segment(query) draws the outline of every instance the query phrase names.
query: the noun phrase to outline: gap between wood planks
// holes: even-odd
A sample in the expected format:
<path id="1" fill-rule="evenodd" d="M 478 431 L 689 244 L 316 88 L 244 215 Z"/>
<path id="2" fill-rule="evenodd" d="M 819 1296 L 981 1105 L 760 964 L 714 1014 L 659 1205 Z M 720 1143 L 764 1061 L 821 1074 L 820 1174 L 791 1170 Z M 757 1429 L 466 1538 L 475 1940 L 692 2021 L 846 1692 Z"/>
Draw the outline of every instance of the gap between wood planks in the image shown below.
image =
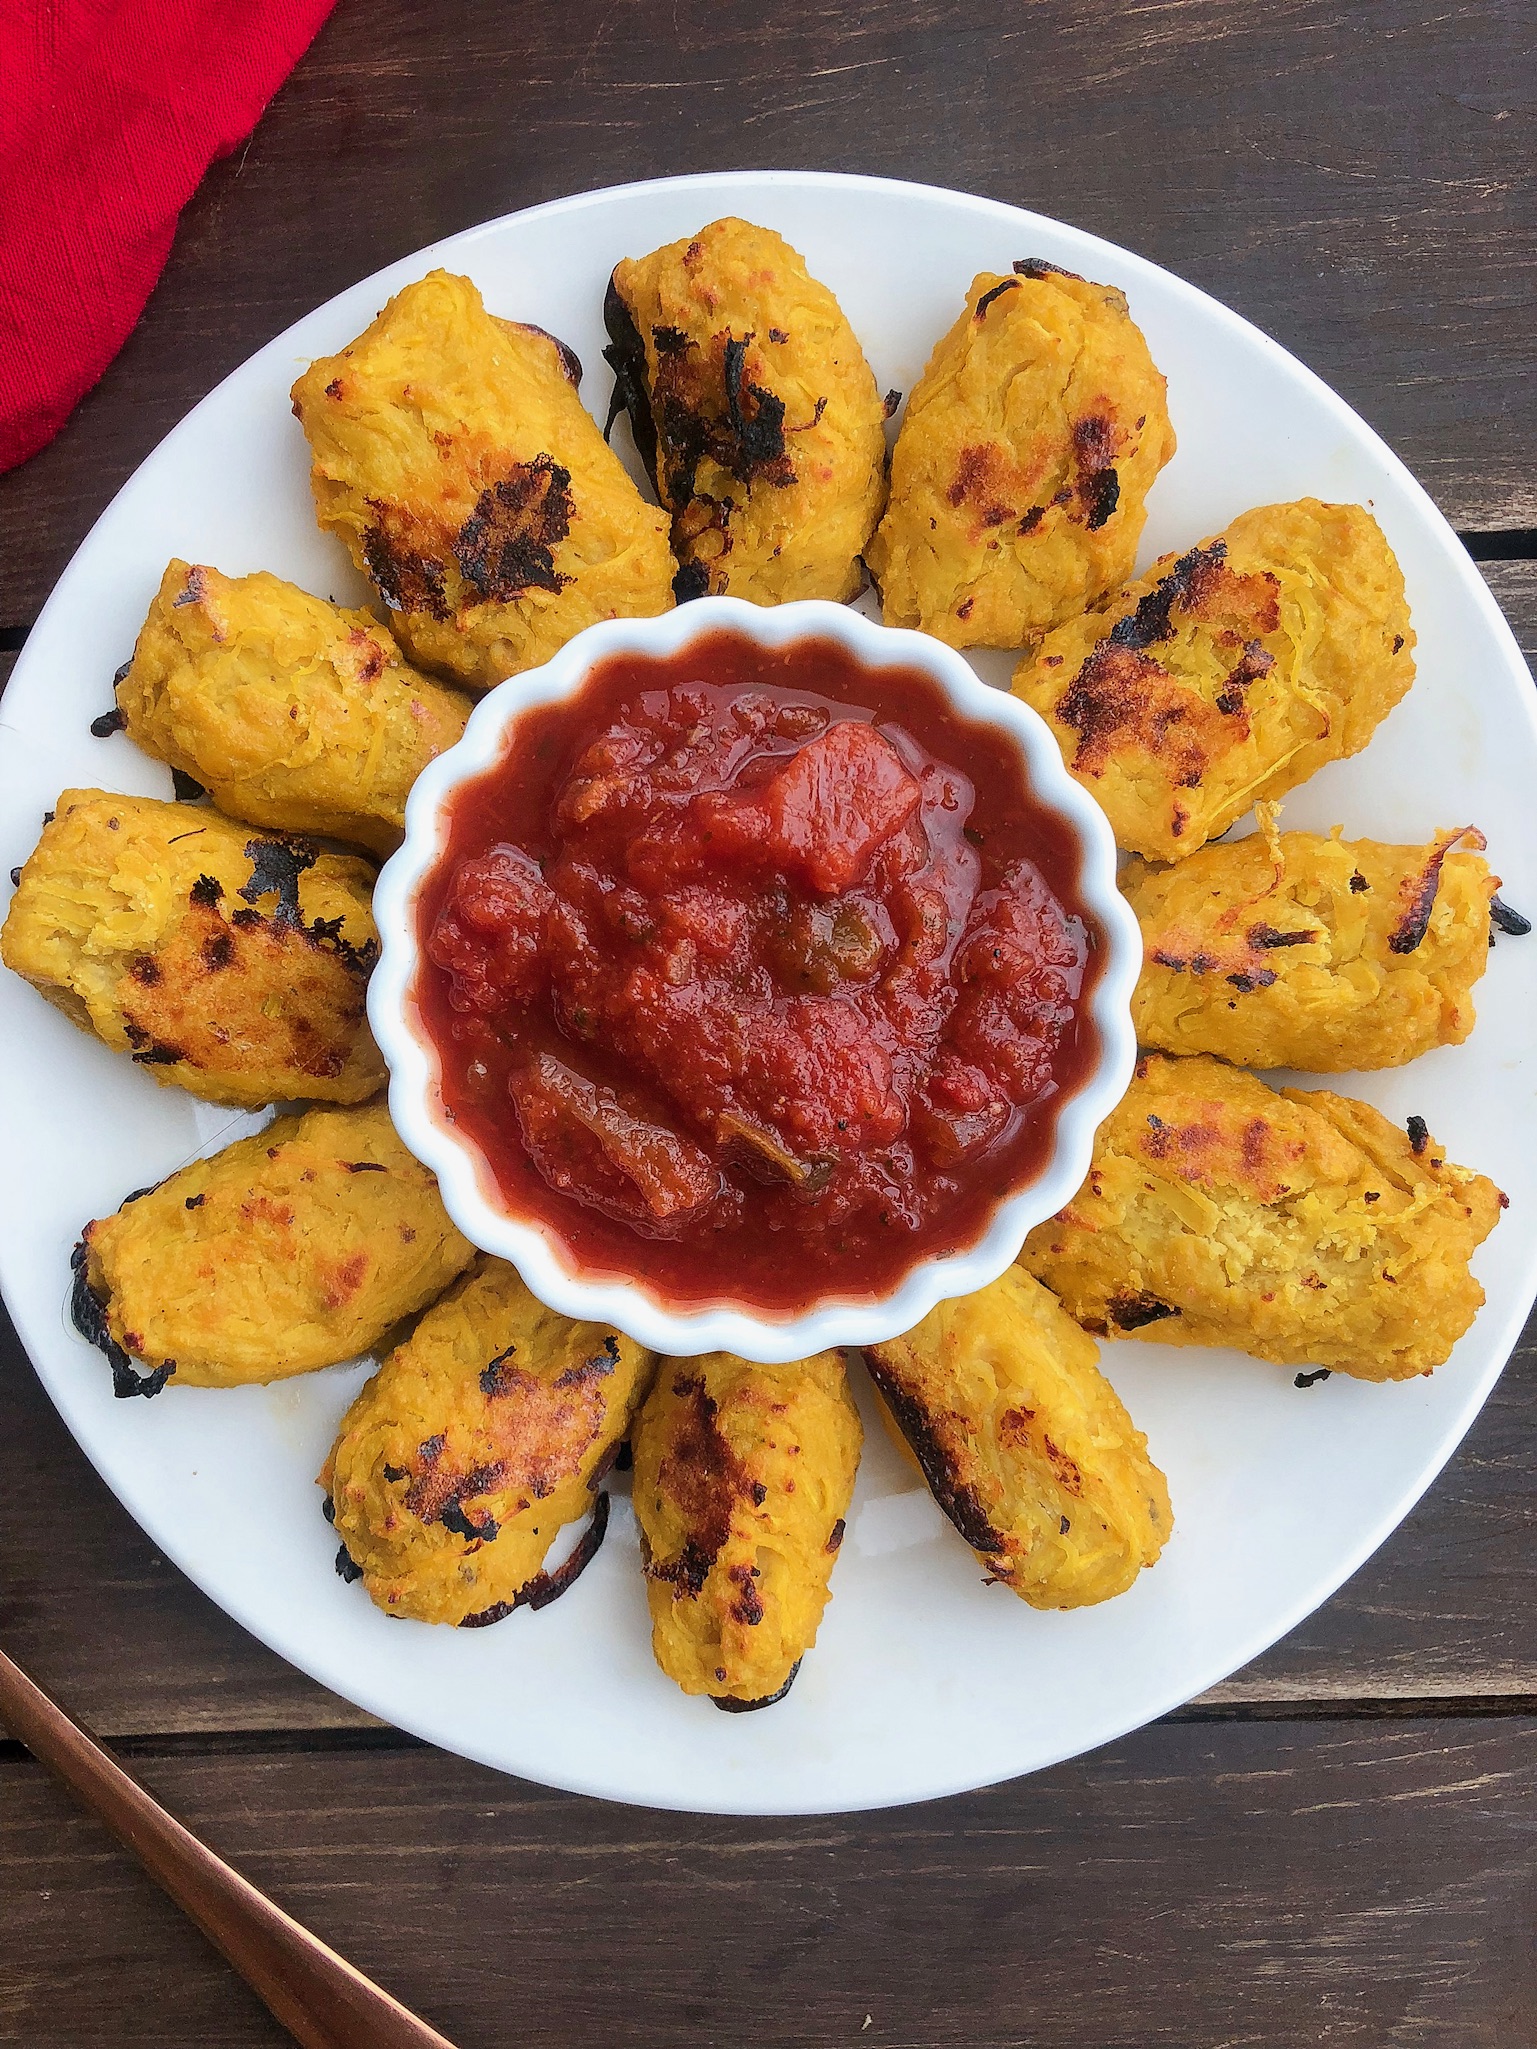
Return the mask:
<path id="1" fill-rule="evenodd" d="M 1493 1695 L 1446 1695 L 1314 1700 L 1300 1699 L 1190 1704 L 1146 1726 L 1257 1723 L 1352 1724 L 1383 1721 L 1537 1718 L 1537 1693 L 1509 1693 Z M 433 1748 L 407 1732 L 388 1727 L 351 1729 L 318 1728 L 306 1729 L 205 1731 L 128 1734 L 104 1739 L 106 1749 L 123 1760 L 192 1759 L 328 1754 L 393 1753 Z M 0 1766 L 24 1761 L 30 1755 L 22 1743 L 0 1737 Z"/>
<path id="2" fill-rule="evenodd" d="M 1472 559 L 1478 562 L 1524 560 L 1537 556 L 1537 529 L 1513 529 L 1484 532 L 1461 532 L 1458 536 Z"/>

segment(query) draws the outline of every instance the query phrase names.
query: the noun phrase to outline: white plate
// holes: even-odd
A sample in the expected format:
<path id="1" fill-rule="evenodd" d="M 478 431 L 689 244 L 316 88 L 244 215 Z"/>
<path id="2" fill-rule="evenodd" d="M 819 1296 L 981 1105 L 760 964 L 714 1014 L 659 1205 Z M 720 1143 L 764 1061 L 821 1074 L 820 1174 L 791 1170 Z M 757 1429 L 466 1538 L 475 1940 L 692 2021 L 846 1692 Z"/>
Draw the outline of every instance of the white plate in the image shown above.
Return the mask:
<path id="1" fill-rule="evenodd" d="M 605 1548 L 575 1589 L 552 1608 L 473 1633 L 389 1620 L 337 1577 L 313 1479 L 362 1366 L 234 1393 L 173 1388 L 154 1401 L 113 1402 L 104 1362 L 71 1334 L 65 1311 L 67 1255 L 81 1223 L 249 1123 L 166 1088 L 88 1039 L 14 977 L 0 976 L 0 1119 L 8 1139 L 0 1204 L 0 1282 L 42 1380 L 89 1458 L 158 1546 L 243 1625 L 327 1686 L 422 1737 L 493 1766 L 564 1788 L 666 1807 L 747 1814 L 856 1809 L 947 1794 L 1048 1765 L 1153 1719 L 1255 1656 L 1325 1599 L 1395 1527 L 1455 1448 L 1510 1352 L 1530 1305 L 1537 1235 L 1536 939 L 1500 943 L 1478 992 L 1479 1025 L 1469 1044 L 1351 1084 L 1395 1119 L 1421 1112 L 1452 1157 L 1494 1175 L 1512 1206 L 1474 1264 L 1490 1299 L 1468 1336 L 1433 1378 L 1391 1387 L 1334 1379 L 1299 1393 L 1291 1372 L 1228 1354 L 1110 1344 L 1104 1362 L 1169 1477 L 1177 1528 L 1163 1560 L 1122 1599 L 1078 1614 L 1036 1614 L 982 1574 L 873 1421 L 828 1615 L 791 1696 L 772 1711 L 734 1718 L 681 1695 L 652 1664 L 633 1517 L 619 1501 Z M 1124 289 L 1167 379 L 1181 450 L 1152 492 L 1145 555 L 1195 541 L 1250 505 L 1308 494 L 1372 504 L 1404 566 L 1419 639 L 1419 680 L 1361 757 L 1326 769 L 1287 803 L 1287 823 L 1404 840 L 1476 820 L 1517 907 L 1537 905 L 1531 793 L 1537 785 L 1537 728 L 1529 674 L 1481 579 L 1422 490 L 1359 418 L 1275 344 L 1202 294 L 1129 253 L 1059 224 L 978 198 L 870 179 L 769 172 L 693 178 L 585 195 L 487 225 L 413 256 L 335 299 L 262 350 L 195 409 L 128 482 L 75 556 L 17 662 L 0 721 L 0 873 L 31 852 L 43 810 L 71 783 L 166 795 L 169 775 L 121 740 L 87 735 L 173 552 L 240 574 L 264 567 L 344 601 L 364 595 L 339 546 L 314 529 L 303 440 L 286 397 L 298 369 L 358 333 L 393 290 L 438 263 L 473 275 L 494 311 L 541 324 L 574 344 L 588 367 L 583 396 L 600 417 L 608 401 L 600 305 L 611 266 L 732 211 L 780 229 L 841 298 L 884 388 L 910 389 L 976 271 L 1034 254 Z M 1009 664 L 989 655 L 977 667 L 1001 681 Z"/>

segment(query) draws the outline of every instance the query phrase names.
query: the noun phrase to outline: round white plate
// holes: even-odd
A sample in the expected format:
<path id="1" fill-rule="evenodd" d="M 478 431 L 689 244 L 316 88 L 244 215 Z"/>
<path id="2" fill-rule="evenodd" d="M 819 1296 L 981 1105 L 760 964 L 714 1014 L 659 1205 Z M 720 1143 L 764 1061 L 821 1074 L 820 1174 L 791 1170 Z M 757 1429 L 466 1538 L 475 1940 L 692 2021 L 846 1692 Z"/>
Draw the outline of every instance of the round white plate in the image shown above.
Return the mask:
<path id="1" fill-rule="evenodd" d="M 1103 1362 L 1169 1478 L 1177 1525 L 1165 1557 L 1121 1600 L 1074 1614 L 1036 1614 L 982 1573 L 874 1420 L 821 1636 L 786 1702 L 759 1715 L 727 1716 L 682 1695 L 653 1666 L 633 1516 L 619 1500 L 604 1550 L 573 1591 L 551 1608 L 472 1633 L 388 1620 L 338 1578 L 313 1476 L 365 1366 L 230 1392 L 175 1388 L 150 1401 L 113 1402 L 105 1363 L 68 1328 L 67 1255 L 82 1223 L 251 1122 L 201 1106 L 88 1039 L 14 976 L 0 976 L 0 1126 L 8 1136 L 0 1206 L 0 1283 L 37 1371 L 86 1454 L 156 1544 L 235 1619 L 324 1684 L 421 1738 L 557 1787 L 672 1808 L 763 1814 L 857 1809 L 941 1795 L 1035 1769 L 1116 1737 L 1205 1689 L 1263 1650 L 1327 1597 L 1403 1518 L 1466 1431 L 1514 1344 L 1531 1301 L 1537 1233 L 1537 937 L 1500 943 L 1477 993 L 1479 1023 L 1469 1045 L 1345 1084 L 1399 1119 L 1420 1112 L 1451 1157 L 1493 1175 L 1512 1205 L 1474 1264 L 1490 1298 L 1470 1333 L 1433 1378 L 1389 1387 L 1335 1378 L 1298 1392 L 1291 1372 L 1231 1354 L 1109 1344 Z M 538 323 L 574 344 L 588 368 L 582 394 L 600 418 L 609 398 L 600 309 L 611 265 L 734 212 L 781 230 L 841 299 L 884 388 L 910 390 L 975 272 L 1033 254 L 1123 288 L 1164 372 L 1181 449 L 1152 492 L 1144 557 L 1203 537 L 1249 506 L 1308 494 L 1370 503 L 1404 565 L 1418 636 L 1419 681 L 1359 758 L 1327 768 L 1287 803 L 1286 823 L 1405 841 L 1476 821 L 1515 906 L 1537 906 L 1530 791 L 1537 786 L 1537 730 L 1530 676 L 1482 581 L 1421 488 L 1349 408 L 1274 343 L 1191 287 L 1119 248 L 1042 218 L 974 197 L 871 179 L 768 172 L 687 178 L 586 195 L 503 219 L 423 251 L 334 299 L 259 352 L 172 432 L 107 509 L 60 581 L 14 670 L 0 722 L 0 874 L 31 852 L 44 810 L 71 784 L 168 795 L 169 775 L 126 743 L 88 736 L 172 553 L 241 573 L 266 568 L 346 602 L 365 596 L 339 545 L 313 526 L 305 445 L 286 396 L 300 368 L 360 332 L 391 292 L 439 263 L 473 276 L 493 311 Z M 1010 663 L 984 655 L 980 671 L 1001 682 Z"/>

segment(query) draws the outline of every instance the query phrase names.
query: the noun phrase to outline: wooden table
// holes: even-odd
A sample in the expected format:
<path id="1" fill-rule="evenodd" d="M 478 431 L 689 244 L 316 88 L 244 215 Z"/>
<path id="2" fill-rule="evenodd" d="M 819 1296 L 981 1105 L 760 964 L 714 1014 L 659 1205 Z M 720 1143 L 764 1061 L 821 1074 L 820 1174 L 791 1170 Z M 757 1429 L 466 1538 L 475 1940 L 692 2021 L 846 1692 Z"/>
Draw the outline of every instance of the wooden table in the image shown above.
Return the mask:
<path id="1" fill-rule="evenodd" d="M 969 1798 L 861 1818 L 760 1823 L 641 1813 L 541 1791 L 438 1754 L 372 1722 L 268 1655 L 167 1566 L 87 1467 L 9 1339 L 0 1515 L 0 1642 L 137 1764 L 169 1803 L 250 1876 L 467 2048 L 611 2044 L 922 2045 L 1344 2045 L 1524 2049 L 1536 2027 L 1537 1459 L 1527 1415 L 1537 1394 L 1537 1337 L 1531 1331 L 1465 1447 L 1409 1522 L 1331 1604 L 1255 1665 L 1170 1719 L 1074 1764 Z M 0 483 L 0 642 L 13 650 L 88 525 L 145 453 L 219 377 L 314 303 L 437 236 L 552 195 L 667 172 L 758 164 L 865 170 L 961 187 L 1033 206 L 1125 243 L 1217 294 L 1297 352 L 1388 436 L 1463 533 L 1529 650 L 1537 643 L 1537 414 L 1533 414 L 1533 36 L 1521 0 L 1245 6 L 1206 0 L 989 5 L 983 0 L 787 0 L 779 6 L 533 0 L 344 1 L 244 152 L 215 169 L 188 211 L 164 280 L 124 353 L 54 446 Z M 0 2042 L 205 2049 L 285 2040 L 214 1954 L 16 1745 L 0 1743 Z"/>

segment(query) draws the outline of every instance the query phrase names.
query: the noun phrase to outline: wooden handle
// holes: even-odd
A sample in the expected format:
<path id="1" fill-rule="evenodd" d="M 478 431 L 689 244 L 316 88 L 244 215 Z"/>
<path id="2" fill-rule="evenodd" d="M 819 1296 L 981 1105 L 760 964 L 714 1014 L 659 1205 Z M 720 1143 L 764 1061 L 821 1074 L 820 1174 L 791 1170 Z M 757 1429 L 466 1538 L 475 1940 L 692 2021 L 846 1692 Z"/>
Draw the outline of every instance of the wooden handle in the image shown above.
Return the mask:
<path id="1" fill-rule="evenodd" d="M 99 1817 L 212 1942 L 304 2049 L 453 2049 L 453 2045 L 287 1915 L 177 1822 L 6 1656 L 0 1652 L 0 1721 Z"/>

